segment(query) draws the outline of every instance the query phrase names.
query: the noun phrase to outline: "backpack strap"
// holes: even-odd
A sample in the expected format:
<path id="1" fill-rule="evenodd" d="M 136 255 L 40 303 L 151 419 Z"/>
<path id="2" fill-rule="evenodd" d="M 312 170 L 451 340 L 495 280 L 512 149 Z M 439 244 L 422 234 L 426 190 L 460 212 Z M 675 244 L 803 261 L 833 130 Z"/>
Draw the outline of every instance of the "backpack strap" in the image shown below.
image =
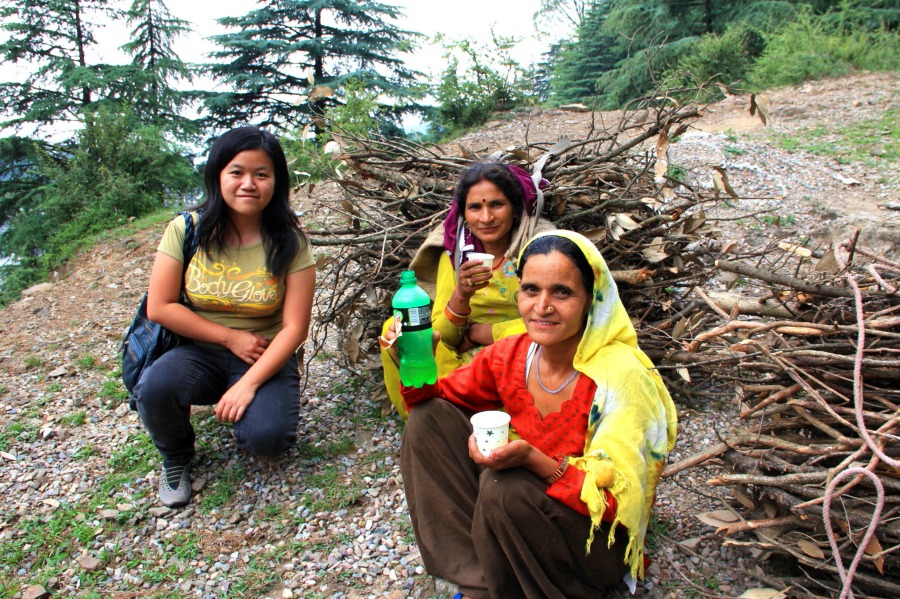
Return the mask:
<path id="1" fill-rule="evenodd" d="M 182 303 L 185 303 L 184 280 L 190 262 L 197 249 L 199 241 L 196 231 L 196 227 L 193 219 L 188 211 L 180 211 L 179 214 L 182 215 L 185 223 L 185 231 L 182 248 L 183 252 L 182 288 L 181 299 Z"/>

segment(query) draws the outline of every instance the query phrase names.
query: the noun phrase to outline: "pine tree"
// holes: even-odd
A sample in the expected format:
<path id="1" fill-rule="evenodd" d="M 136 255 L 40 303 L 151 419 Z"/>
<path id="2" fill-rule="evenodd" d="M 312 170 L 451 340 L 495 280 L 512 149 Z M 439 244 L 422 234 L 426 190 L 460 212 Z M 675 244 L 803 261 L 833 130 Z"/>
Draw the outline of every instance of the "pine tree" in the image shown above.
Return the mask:
<path id="1" fill-rule="evenodd" d="M 244 16 L 219 19 L 220 23 L 237 31 L 212 37 L 213 41 L 222 48 L 209 56 L 217 61 L 205 67 L 209 75 L 227 89 L 209 94 L 205 101 L 211 126 L 225 128 L 247 123 L 278 128 L 291 128 L 309 120 L 311 115 L 323 115 L 328 106 L 338 102 L 332 92 L 351 79 L 361 81 L 367 89 L 383 92 L 396 100 L 385 114 L 395 118 L 412 107 L 411 100 L 416 97 L 415 85 L 419 74 L 404 67 L 400 54 L 410 51 L 413 38 L 418 35 L 398 28 L 389 22 L 401 15 L 395 7 L 366 0 L 268 0 Z"/>
<path id="2" fill-rule="evenodd" d="M 89 64 L 86 57 L 89 48 L 95 44 L 94 30 L 100 14 L 108 12 L 108 0 L 4 0 L 0 5 L 0 18 L 9 37 L 0 46 L 1 59 L 31 73 L 22 82 L 0 82 L 0 105 L 4 118 L 0 126 L 20 126 L 31 122 L 38 130 L 57 121 L 77 120 L 81 110 L 91 105 L 96 99 L 98 91 L 106 89 L 108 82 L 119 74 L 106 65 Z"/>
<path id="3" fill-rule="evenodd" d="M 578 29 L 576 39 L 563 43 L 553 65 L 550 83 L 551 101 L 556 104 L 579 102 L 591 104 L 597 94 L 596 82 L 603 73 L 614 68 L 621 56 L 614 48 L 616 44 L 612 37 L 603 33 L 603 26 L 608 16 L 609 4 L 603 0 L 592 4 Z"/>
<path id="4" fill-rule="evenodd" d="M 181 113 L 194 99 L 195 93 L 177 90 L 174 84 L 193 81 L 193 74 L 189 66 L 176 55 L 172 47 L 174 40 L 183 33 L 190 31 L 190 23 L 174 17 L 162 0 L 135 0 L 124 16 L 132 28 L 130 41 L 121 47 L 131 57 L 130 76 L 120 80 L 117 95 L 130 104 L 136 117 L 146 124 L 152 124 L 163 130 L 168 130 L 183 138 L 196 131 L 197 126 Z"/>

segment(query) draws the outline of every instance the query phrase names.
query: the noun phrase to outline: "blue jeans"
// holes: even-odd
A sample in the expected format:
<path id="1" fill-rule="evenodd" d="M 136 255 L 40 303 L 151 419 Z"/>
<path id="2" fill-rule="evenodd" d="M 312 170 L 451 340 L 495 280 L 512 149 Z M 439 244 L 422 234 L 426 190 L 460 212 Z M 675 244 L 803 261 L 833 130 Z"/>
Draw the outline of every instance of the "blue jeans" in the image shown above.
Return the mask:
<path id="1" fill-rule="evenodd" d="M 189 463 L 193 457 L 195 436 L 190 420 L 191 405 L 215 405 L 223 395 L 251 367 L 227 350 L 209 349 L 192 343 L 176 347 L 166 353 L 144 372 L 134 390 L 138 412 L 155 445 L 162 455 L 167 465 Z M 296 444 L 299 415 L 299 376 L 296 357 L 292 356 L 276 374 L 259 388 L 253 400 L 240 420 L 234 423 L 234 435 L 238 446 L 260 456 L 276 456 Z"/>

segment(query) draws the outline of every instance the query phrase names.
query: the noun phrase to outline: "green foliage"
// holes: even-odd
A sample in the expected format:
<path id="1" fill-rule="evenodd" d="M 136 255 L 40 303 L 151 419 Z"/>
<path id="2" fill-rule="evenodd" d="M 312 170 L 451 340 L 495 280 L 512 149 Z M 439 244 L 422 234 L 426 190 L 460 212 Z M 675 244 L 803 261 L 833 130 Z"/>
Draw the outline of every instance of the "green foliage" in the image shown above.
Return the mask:
<path id="1" fill-rule="evenodd" d="M 652 94 L 655 90 L 673 85 L 673 82 L 666 83 L 658 79 L 656 73 L 672 72 L 681 58 L 689 53 L 699 38 L 684 38 L 665 45 L 645 49 L 619 62 L 615 69 L 606 72 L 597 80 L 598 104 L 601 109 L 614 109 L 623 107 L 635 99 Z"/>
<path id="2" fill-rule="evenodd" d="M 204 101 L 210 115 L 208 122 L 215 128 L 228 128 L 248 122 L 281 130 L 289 124 L 310 122 L 313 115 L 320 116 L 336 103 L 333 93 L 352 79 L 362 80 L 368 89 L 389 95 L 393 100 L 385 105 L 385 115 L 395 118 L 404 112 L 415 108 L 414 100 L 421 92 L 416 82 L 419 74 L 404 67 L 402 55 L 412 50 L 412 42 L 418 34 L 401 30 L 390 22 L 400 15 L 396 7 L 368 0 L 297 0 L 290 2 L 264 0 L 246 15 L 219 19 L 220 24 L 235 31 L 210 38 L 221 48 L 210 55 L 217 61 L 205 66 L 206 72 L 229 91 L 209 93 Z"/>
<path id="3" fill-rule="evenodd" d="M 136 115 L 143 123 L 155 126 L 163 131 L 170 131 L 177 137 L 184 139 L 197 132 L 196 122 L 182 115 L 182 110 L 191 104 L 197 93 L 177 90 L 175 84 L 191 82 L 193 75 L 191 69 L 174 51 L 172 44 L 178 37 L 192 30 L 189 22 L 174 17 L 162 0 L 134 0 L 131 6 L 123 15 L 132 29 L 129 41 L 121 48 L 132 57 L 128 77 L 121 78 L 118 83 L 122 88 L 115 96 L 129 99 Z"/>
<path id="4" fill-rule="evenodd" d="M 710 85 L 717 82 L 730 87 L 744 83 L 755 59 L 760 55 L 763 49 L 763 39 L 759 32 L 743 24 L 737 24 L 727 29 L 721 34 L 706 34 L 690 46 L 690 50 L 679 58 L 675 71 L 672 75 L 673 80 L 678 79 L 682 86 L 705 86 L 707 93 L 701 98 L 708 101 L 722 99 L 720 88 Z"/>
<path id="5" fill-rule="evenodd" d="M 77 2 L 61 2 L 54 0 L 22 0 L 15 2 L 4 2 L 0 9 L 0 20 L 3 30 L 8 34 L 0 45 L 0 55 L 4 63 L 15 64 L 29 73 L 22 82 L 7 82 L 0 84 L 0 113 L 6 117 L 0 126 L 19 125 L 25 123 L 36 123 L 41 130 L 50 129 L 59 120 L 77 120 L 80 111 L 94 103 L 98 91 L 104 89 L 120 73 L 111 73 L 107 65 L 87 63 L 86 59 L 96 42 L 93 32 L 100 20 L 100 16 L 108 7 L 108 0 L 81 0 Z"/>
<path id="6" fill-rule="evenodd" d="M 788 85 L 812 79 L 841 76 L 853 70 L 900 70 L 900 33 L 882 26 L 876 29 L 868 29 L 859 23 L 848 19 L 836 19 L 835 14 L 815 15 L 808 11 L 802 11 L 794 21 L 777 33 L 767 37 L 765 50 L 754 66 L 750 79 L 755 86 L 764 87 Z"/>
<path id="7" fill-rule="evenodd" d="M 577 39 L 563 43 L 553 63 L 550 81 L 550 101 L 557 105 L 575 102 L 591 103 L 596 94 L 596 81 L 603 73 L 612 69 L 620 57 L 620 53 L 613 51 L 616 38 L 600 33 L 608 15 L 609 3 L 595 3 L 585 17 L 577 31 Z"/>
<path id="8" fill-rule="evenodd" d="M 199 178 L 184 152 L 166 140 L 158 128 L 138 123 L 128 110 L 115 114 L 102 109 L 85 116 L 85 126 L 76 137 L 77 145 L 69 150 L 69 156 L 63 160 L 45 153 L 37 155 L 38 165 L 28 165 L 41 173 L 34 178 L 45 183 L 25 198 L 11 193 L 0 198 L 0 213 L 8 227 L 0 236 L 0 255 L 15 255 L 24 271 L 3 279 L 3 298 L 12 300 L 25 285 L 32 284 L 72 256 L 98 234 L 125 223 L 127 219 L 151 213 L 162 207 L 178 203 L 184 195 L 199 188 Z"/>
<path id="9" fill-rule="evenodd" d="M 545 0 L 548 10 L 557 11 L 560 4 L 569 15 L 579 5 L 585 7 L 575 39 L 564 42 L 558 51 L 551 53 L 550 72 L 551 99 L 557 103 L 579 100 L 602 109 L 622 108 L 634 100 L 649 97 L 661 89 L 670 94 L 677 89 L 718 82 L 728 85 L 746 82 L 753 88 L 794 83 L 809 78 L 840 75 L 852 69 L 886 70 L 900 68 L 898 33 L 900 7 L 895 0 L 846 0 L 840 3 L 827 0 L 734 0 L 730 2 L 685 2 L 678 0 L 599 0 L 582 4 L 569 0 Z M 716 99 L 716 87 L 712 93 L 686 99 L 705 101 Z"/>
<path id="10" fill-rule="evenodd" d="M 280 141 L 287 157 L 296 184 L 301 184 L 307 181 L 319 181 L 336 176 L 336 170 L 340 162 L 325 148 L 331 149 L 325 144 L 335 139 L 340 140 L 340 146 L 353 146 L 353 139 L 366 139 L 379 131 L 384 122 L 382 117 L 383 109 L 377 102 L 378 92 L 366 88 L 362 80 L 352 79 L 338 93 L 338 103 L 328 108 L 324 119 L 325 129 L 317 135 L 312 134 L 309 126 L 288 131 L 280 137 Z"/>
<path id="11" fill-rule="evenodd" d="M 430 133 L 435 138 L 451 138 L 487 121 L 494 111 L 509 110 L 525 103 L 533 93 L 531 83 L 532 75 L 524 69 L 511 57 L 510 52 L 515 43 L 515 39 L 494 35 L 490 44 L 482 44 L 468 39 L 445 42 L 445 55 L 448 65 L 433 93 L 439 105 L 428 117 Z M 437 41 L 443 41 L 442 37 L 438 36 Z"/>

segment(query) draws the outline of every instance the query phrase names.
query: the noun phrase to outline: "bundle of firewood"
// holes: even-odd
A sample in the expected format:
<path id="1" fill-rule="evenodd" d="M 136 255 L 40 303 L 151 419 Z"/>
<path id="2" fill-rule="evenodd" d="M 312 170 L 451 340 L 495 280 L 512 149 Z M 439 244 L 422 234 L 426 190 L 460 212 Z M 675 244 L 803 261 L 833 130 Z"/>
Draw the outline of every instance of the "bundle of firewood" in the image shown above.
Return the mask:
<path id="1" fill-rule="evenodd" d="M 840 592 L 840 569 L 847 570 L 858 552 L 860 556 L 852 587 L 869 595 L 900 597 L 900 328 L 900 265 L 847 242 L 817 258 L 809 251 L 783 242 L 781 252 L 765 252 L 753 263 L 719 260 L 718 268 L 737 272 L 766 292 L 756 299 L 697 291 L 706 307 L 686 317 L 705 324 L 681 328 L 682 349 L 656 352 L 664 365 L 705 382 L 707 388 L 731 386 L 745 426 L 725 433 L 720 444 L 666 468 L 665 477 L 714 458 L 723 460 L 727 471 L 708 482 L 713 485 L 730 485 L 736 502 L 745 508 L 720 522 L 720 534 L 754 533 L 753 541 L 741 535 L 727 543 L 792 556 L 805 574 L 802 580 L 789 580 L 795 587 Z M 837 565 L 823 516 L 826 494 L 830 494 L 831 526 L 842 565 Z M 876 476 L 849 476 L 828 488 L 832 480 L 850 467 L 862 467 Z M 868 526 L 874 526 L 874 534 L 864 542 Z"/>
<path id="2" fill-rule="evenodd" d="M 517 164 L 531 172 L 538 171 L 549 183 L 544 189 L 543 217 L 560 227 L 580 231 L 597 243 L 621 287 L 626 305 L 643 319 L 669 311 L 671 290 L 687 290 L 706 281 L 712 269 L 719 231 L 703 209 L 717 202 L 721 194 L 733 194 L 724 171 L 709 171 L 710 179 L 717 182 L 712 189 L 696 189 L 670 176 L 665 155 L 670 139 L 682 134 L 700 110 L 659 99 L 623 116 L 617 124 L 593 131 L 585 140 L 560 139 L 477 155 L 454 146 L 450 149 L 394 139 L 343 137 L 336 179 L 342 193 L 328 201 L 317 200 L 316 227 L 307 227 L 313 244 L 328 257 L 319 261 L 318 339 L 337 327 L 343 340 L 351 339 L 348 357 L 353 364 L 361 354 L 372 354 L 379 325 L 389 314 L 389 299 L 398 286 L 399 276 L 429 232 L 442 222 L 452 201 L 452 194 L 461 170 L 477 160 L 497 160 Z"/>

